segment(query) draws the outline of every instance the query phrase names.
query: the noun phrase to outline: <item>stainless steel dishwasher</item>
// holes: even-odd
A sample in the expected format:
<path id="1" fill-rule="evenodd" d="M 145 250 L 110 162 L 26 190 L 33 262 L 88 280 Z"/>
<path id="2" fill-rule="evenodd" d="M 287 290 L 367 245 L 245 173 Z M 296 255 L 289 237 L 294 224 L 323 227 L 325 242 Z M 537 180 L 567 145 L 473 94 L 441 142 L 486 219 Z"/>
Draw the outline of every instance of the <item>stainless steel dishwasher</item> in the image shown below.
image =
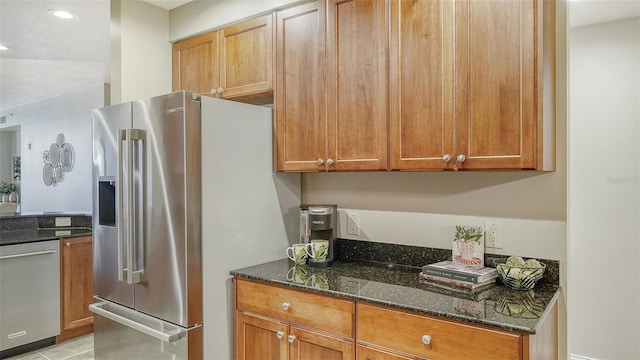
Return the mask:
<path id="1" fill-rule="evenodd" d="M 48 241 L 11 245 L 0 246 L 0 352 L 10 349 L 54 337 L 60 333 L 60 263 L 59 240 Z"/>

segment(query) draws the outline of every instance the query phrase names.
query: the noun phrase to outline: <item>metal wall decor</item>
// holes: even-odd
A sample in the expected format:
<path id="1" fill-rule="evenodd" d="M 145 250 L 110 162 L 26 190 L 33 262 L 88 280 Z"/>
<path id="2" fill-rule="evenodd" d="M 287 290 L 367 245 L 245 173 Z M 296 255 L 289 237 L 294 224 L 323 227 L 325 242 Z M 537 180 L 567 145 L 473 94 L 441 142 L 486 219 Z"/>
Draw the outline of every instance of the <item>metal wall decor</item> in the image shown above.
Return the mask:
<path id="1" fill-rule="evenodd" d="M 73 148 L 71 144 L 65 142 L 65 138 L 63 134 L 59 133 L 56 138 L 56 142 L 51 144 L 48 150 L 44 151 L 42 156 L 44 164 L 43 171 L 43 181 L 46 186 L 55 186 L 64 180 L 64 174 L 71 171 L 73 167 L 75 158 Z"/>

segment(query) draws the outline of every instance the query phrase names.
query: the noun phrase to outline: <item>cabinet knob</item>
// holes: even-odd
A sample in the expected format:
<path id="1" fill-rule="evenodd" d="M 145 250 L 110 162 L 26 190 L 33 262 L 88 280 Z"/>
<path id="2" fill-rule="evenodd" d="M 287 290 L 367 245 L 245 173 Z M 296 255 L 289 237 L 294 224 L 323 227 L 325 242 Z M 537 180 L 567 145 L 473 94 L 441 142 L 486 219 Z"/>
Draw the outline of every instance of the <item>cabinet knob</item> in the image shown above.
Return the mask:
<path id="1" fill-rule="evenodd" d="M 316 162 L 319 166 L 320 165 L 324 164 L 324 160 L 320 158 L 318 158 Z"/>
<path id="2" fill-rule="evenodd" d="M 287 337 L 289 343 L 293 343 L 295 341 L 296 337 L 295 335 L 289 335 L 288 338 Z"/>
<path id="3" fill-rule="evenodd" d="M 430 345 L 431 340 L 431 336 L 429 335 L 423 335 L 421 339 L 423 344 L 428 345 Z"/>
<path id="4" fill-rule="evenodd" d="M 214 95 L 215 95 L 217 91 L 216 90 L 215 88 L 211 88 L 210 91 L 211 94 Z"/>
<path id="5" fill-rule="evenodd" d="M 334 164 L 334 160 L 329 158 L 328 160 L 327 158 L 327 165 L 330 166 Z"/>
<path id="6" fill-rule="evenodd" d="M 71 246 L 70 242 L 66 242 L 65 245 L 66 247 L 70 247 Z"/>
<path id="7" fill-rule="evenodd" d="M 442 159 L 443 161 L 448 163 L 451 159 L 451 156 L 448 154 L 444 154 L 446 155 L 443 155 Z"/>
<path id="8" fill-rule="evenodd" d="M 222 94 L 223 92 L 223 88 L 219 87 L 217 89 L 217 93 Z"/>
<path id="9" fill-rule="evenodd" d="M 462 154 L 461 154 L 457 156 L 457 162 L 460 163 L 464 163 L 466 159 L 466 156 Z"/>
<path id="10" fill-rule="evenodd" d="M 276 335 L 278 339 L 282 339 L 284 336 L 284 332 L 282 331 L 278 331 L 276 334 Z"/>
<path id="11" fill-rule="evenodd" d="M 290 303 L 286 302 L 285 301 L 282 305 L 282 309 L 286 311 L 288 311 L 288 310 L 290 307 L 291 306 Z"/>

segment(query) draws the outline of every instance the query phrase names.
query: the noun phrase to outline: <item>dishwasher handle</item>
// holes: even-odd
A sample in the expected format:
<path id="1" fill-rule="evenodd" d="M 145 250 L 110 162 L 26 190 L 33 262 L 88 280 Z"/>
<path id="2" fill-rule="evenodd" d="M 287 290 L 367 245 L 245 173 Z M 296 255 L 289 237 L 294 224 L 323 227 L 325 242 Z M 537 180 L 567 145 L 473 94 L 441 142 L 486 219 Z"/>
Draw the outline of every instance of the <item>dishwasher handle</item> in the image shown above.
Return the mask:
<path id="1" fill-rule="evenodd" d="M 52 254 L 58 252 L 54 249 L 48 249 L 48 250 L 32 252 L 16 254 L 10 255 L 0 256 L 0 260 L 4 260 L 11 259 L 41 255 Z"/>
<path id="2" fill-rule="evenodd" d="M 100 302 L 89 305 L 89 310 L 99 315 L 148 335 L 164 342 L 170 343 L 178 340 L 186 334 L 186 331 L 174 326 L 172 330 L 168 332 L 157 330 L 123 316 L 104 309 L 106 302 Z"/>

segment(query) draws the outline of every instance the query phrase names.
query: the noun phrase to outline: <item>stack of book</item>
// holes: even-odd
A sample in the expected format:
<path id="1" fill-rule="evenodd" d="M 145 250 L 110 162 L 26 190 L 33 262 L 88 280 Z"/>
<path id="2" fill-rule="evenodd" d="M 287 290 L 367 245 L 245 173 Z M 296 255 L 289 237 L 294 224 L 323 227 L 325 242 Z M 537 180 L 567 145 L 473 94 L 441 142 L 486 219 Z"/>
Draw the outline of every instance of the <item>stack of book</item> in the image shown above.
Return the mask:
<path id="1" fill-rule="evenodd" d="M 423 266 L 420 278 L 429 281 L 434 282 L 471 289 L 475 289 L 494 284 L 498 275 L 496 269 L 491 267 L 486 267 L 471 265 L 458 264 L 451 261 L 443 261 Z"/>

